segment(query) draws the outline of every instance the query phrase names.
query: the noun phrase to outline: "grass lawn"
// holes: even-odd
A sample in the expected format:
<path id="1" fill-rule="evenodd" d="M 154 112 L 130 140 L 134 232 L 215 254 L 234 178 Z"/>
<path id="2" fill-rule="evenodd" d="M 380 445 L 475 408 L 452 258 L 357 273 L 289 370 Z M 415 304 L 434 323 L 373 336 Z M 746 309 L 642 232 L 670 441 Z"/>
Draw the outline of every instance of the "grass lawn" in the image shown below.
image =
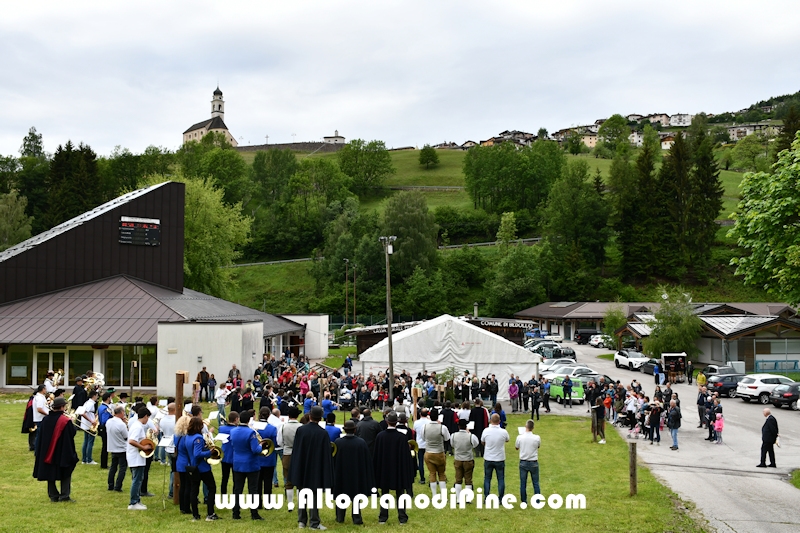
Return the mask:
<path id="1" fill-rule="evenodd" d="M 610 354 L 601 354 L 595 357 L 606 360 L 613 361 L 614 359 L 614 354 L 612 353 L 608 353 Z"/>
<path id="2" fill-rule="evenodd" d="M 410 527 L 440 532 L 487 531 L 513 531 L 528 520 L 534 520 L 538 531 L 571 531 L 596 530 L 628 532 L 700 532 L 703 528 L 688 515 L 676 495 L 657 481 L 647 469 L 639 466 L 639 495 L 631 498 L 628 493 L 628 445 L 614 431 L 608 430 L 608 445 L 592 444 L 588 419 L 545 415 L 535 429 L 542 438 L 540 482 L 544 494 L 585 494 L 586 510 L 521 509 L 477 510 L 474 505 L 464 510 L 409 509 Z M 137 512 L 127 511 L 131 473 L 126 476 L 122 494 L 106 491 L 105 472 L 97 466 L 78 465 L 73 476 L 72 495 L 77 504 L 51 504 L 47 498 L 45 483 L 36 481 L 31 477 L 33 457 L 27 450 L 27 438 L 18 432 L 26 399 L 20 395 L 1 395 L 0 416 L 4 430 L 0 439 L 4 452 L 0 458 L 0 502 L 6 510 L 1 527 L 3 531 L 49 531 L 55 529 L 65 532 L 85 532 L 88 520 L 101 525 L 103 531 L 162 531 L 178 532 L 254 530 L 247 518 L 237 525 L 230 518 L 230 511 L 220 511 L 221 520 L 215 524 L 189 522 L 170 501 L 161 503 L 166 487 L 165 467 L 155 464 L 151 468 L 149 489 L 158 496 L 142 500 L 150 509 Z M 513 447 L 514 438 L 526 417 L 509 414 L 509 429 L 513 439 L 506 446 L 506 493 L 519 496 L 518 456 Z M 297 530 L 296 514 L 283 511 L 262 511 L 271 532 Z M 333 510 L 322 509 L 322 523 L 334 531 L 353 531 L 349 517 L 344 525 L 336 524 Z M 366 531 L 386 531 L 377 525 L 377 510 L 365 510 Z M 483 478 L 482 459 L 477 458 L 474 485 L 481 486 Z M 450 488 L 454 480 L 453 461 L 449 458 L 447 472 Z M 392 511 L 388 528 L 397 529 L 396 514 Z M 428 487 L 416 484 L 414 492 L 430 494 Z M 99 461 L 100 439 L 94 445 L 94 459 Z M 218 465 L 214 470 L 217 483 L 222 479 Z M 76 445 L 79 449 L 84 436 L 76 436 Z M 497 490 L 496 479 L 491 488 Z"/>
<path id="3" fill-rule="evenodd" d="M 328 348 L 328 357 L 325 359 L 324 364 L 333 368 L 341 368 L 346 357 L 349 354 L 354 357 L 357 352 L 356 346 L 341 346 L 338 348 Z"/>
<path id="4" fill-rule="evenodd" d="M 419 150 L 414 150 L 390 152 L 396 173 L 387 179 L 385 185 L 390 186 L 464 186 L 463 163 L 466 152 L 459 150 L 436 150 L 440 162 L 436 167 L 427 169 L 419 164 Z"/>
<path id="5" fill-rule="evenodd" d="M 237 267 L 232 269 L 237 286 L 232 292 L 230 300 L 252 308 L 257 309 L 270 313 L 301 313 L 308 312 L 307 306 L 314 293 L 314 280 L 311 274 L 312 261 L 301 262 L 283 263 L 272 265 L 260 265 L 244 267 Z"/>
<path id="6" fill-rule="evenodd" d="M 453 191 L 422 191 L 423 195 L 426 199 L 429 210 L 433 212 L 438 206 L 447 205 L 457 208 L 469 209 L 473 207 L 472 201 L 465 190 L 457 190 Z M 361 207 L 365 210 L 374 210 L 381 214 L 383 213 L 389 196 L 370 196 L 360 200 Z M 390 191 L 393 193 L 399 191 Z"/>
<path id="7" fill-rule="evenodd" d="M 794 470 L 792 473 L 791 482 L 795 487 L 800 488 L 800 470 Z"/>

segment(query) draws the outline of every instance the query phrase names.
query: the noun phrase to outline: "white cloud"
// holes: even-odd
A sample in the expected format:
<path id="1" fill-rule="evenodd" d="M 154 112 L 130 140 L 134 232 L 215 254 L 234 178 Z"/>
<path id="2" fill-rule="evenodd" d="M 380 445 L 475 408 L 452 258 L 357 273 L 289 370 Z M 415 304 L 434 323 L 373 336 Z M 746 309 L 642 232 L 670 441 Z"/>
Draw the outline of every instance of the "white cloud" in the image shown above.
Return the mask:
<path id="1" fill-rule="evenodd" d="M 738 109 L 766 97 L 798 91 L 800 82 L 796 64 L 798 7 L 795 1 L 761 3 L 739 2 L 556 2 L 184 2 L 63 2 L 12 3 L 5 8 L 0 24 L 0 47 L 4 61 L 3 120 L 0 126 L 0 154 L 15 154 L 26 131 L 32 124 L 44 135 L 47 151 L 68 140 L 83 141 L 105 155 L 117 144 L 138 152 L 150 144 L 178 147 L 183 129 L 209 116 L 211 94 L 218 81 L 226 99 L 226 122 L 234 135 L 246 143 L 277 142 L 318 139 L 336 129 L 349 138 L 383 139 L 390 146 L 485 138 L 509 127 L 534 131 L 541 126 L 553 130 L 621 112 L 719 112 Z"/>

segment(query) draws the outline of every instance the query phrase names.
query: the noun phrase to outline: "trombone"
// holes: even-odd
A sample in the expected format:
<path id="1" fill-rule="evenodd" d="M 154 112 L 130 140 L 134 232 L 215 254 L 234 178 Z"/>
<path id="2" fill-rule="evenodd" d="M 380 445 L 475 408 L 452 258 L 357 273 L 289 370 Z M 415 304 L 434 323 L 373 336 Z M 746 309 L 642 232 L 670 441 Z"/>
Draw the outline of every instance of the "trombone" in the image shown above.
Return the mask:
<path id="1" fill-rule="evenodd" d="M 262 448 L 261 455 L 266 456 L 272 455 L 275 450 L 275 444 L 272 439 L 268 438 L 262 438 L 261 436 L 255 428 L 252 428 L 257 439 Z"/>

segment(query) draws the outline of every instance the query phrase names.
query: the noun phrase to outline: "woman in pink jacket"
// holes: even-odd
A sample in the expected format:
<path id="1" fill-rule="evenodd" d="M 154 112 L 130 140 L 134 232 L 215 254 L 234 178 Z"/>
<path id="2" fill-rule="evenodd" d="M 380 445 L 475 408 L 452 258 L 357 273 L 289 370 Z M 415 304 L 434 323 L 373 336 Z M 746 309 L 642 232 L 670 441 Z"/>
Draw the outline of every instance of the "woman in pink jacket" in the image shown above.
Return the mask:
<path id="1" fill-rule="evenodd" d="M 722 434 L 724 426 L 724 421 L 723 417 L 721 413 L 716 413 L 716 420 L 714 423 L 714 428 L 716 435 L 716 440 L 715 444 L 723 444 L 722 438 Z"/>

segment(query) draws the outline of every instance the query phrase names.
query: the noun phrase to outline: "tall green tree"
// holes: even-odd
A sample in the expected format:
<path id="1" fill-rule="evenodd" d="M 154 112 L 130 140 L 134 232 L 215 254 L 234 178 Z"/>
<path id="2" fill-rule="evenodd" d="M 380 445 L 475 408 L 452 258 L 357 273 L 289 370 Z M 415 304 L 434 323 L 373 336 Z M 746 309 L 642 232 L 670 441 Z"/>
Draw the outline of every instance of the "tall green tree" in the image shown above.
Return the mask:
<path id="1" fill-rule="evenodd" d="M 743 277 L 746 284 L 761 287 L 792 305 L 800 305 L 800 227 L 797 223 L 800 206 L 800 189 L 797 185 L 800 181 L 800 135 L 797 135 L 791 149 L 781 152 L 772 174 L 762 172 L 745 174 L 741 184 L 741 199 L 733 215 L 734 226 L 728 235 L 736 238 L 743 255 L 730 261 L 736 266 L 736 274 Z"/>
<path id="2" fill-rule="evenodd" d="M 581 153 L 583 149 L 583 141 L 581 136 L 579 132 L 572 130 L 567 134 L 565 138 L 564 145 L 566 151 L 573 155 L 577 155 Z"/>
<path id="3" fill-rule="evenodd" d="M 689 214 L 690 239 L 694 244 L 691 255 L 690 268 L 696 278 L 704 278 L 711 266 L 711 253 L 718 229 L 716 221 L 722 210 L 722 200 L 724 189 L 719 174 L 719 170 L 714 153 L 715 142 L 706 132 L 705 123 L 694 132 L 691 137 L 693 149 L 693 166 L 690 176 L 693 199 Z"/>
<path id="4" fill-rule="evenodd" d="M 512 246 L 508 254 L 497 262 L 492 278 L 487 283 L 487 305 L 490 316 L 505 317 L 511 317 L 520 310 L 536 305 L 545 301 L 545 293 L 542 283 L 538 255 L 539 251 L 536 247 L 522 246 Z"/>
<path id="5" fill-rule="evenodd" d="M 676 353 L 685 352 L 690 359 L 695 359 L 700 352 L 696 342 L 702 330 L 702 320 L 695 314 L 690 295 L 684 293 L 680 287 L 671 290 L 661 287 L 663 301 L 654 315 L 655 320 L 650 322 L 651 334 L 644 341 L 644 350 L 655 357 L 660 357 L 662 353 Z"/>
<path id="6" fill-rule="evenodd" d="M 629 143 L 630 128 L 625 117 L 618 114 L 614 114 L 603 122 L 598 130 L 598 145 L 602 148 L 607 148 L 611 154 L 615 154 L 619 146 Z"/>
<path id="7" fill-rule="evenodd" d="M 16 183 L 17 175 L 20 167 L 19 162 L 14 156 L 0 156 L 0 194 L 6 194 L 12 190 Z"/>
<path id="8" fill-rule="evenodd" d="M 420 150 L 419 157 L 419 164 L 427 169 L 431 167 L 436 167 L 439 163 L 439 157 L 437 151 L 432 147 L 428 143 Z"/>
<path id="9" fill-rule="evenodd" d="M 605 259 L 605 247 L 609 234 L 607 226 L 609 210 L 605 201 L 592 185 L 586 160 L 570 161 L 564 168 L 562 178 L 557 181 L 552 188 L 543 215 L 544 223 L 544 235 L 557 246 L 578 251 L 590 267 L 600 267 Z"/>
<path id="10" fill-rule="evenodd" d="M 46 217 L 48 197 L 48 176 L 50 168 L 50 161 L 44 150 L 42 136 L 33 126 L 23 140 L 20 150 L 19 167 L 15 179 L 15 186 L 21 196 L 27 198 L 26 214 L 32 218 L 32 234 L 38 234 L 49 228 Z"/>
<path id="11" fill-rule="evenodd" d="M 47 210 L 45 218 L 47 228 L 52 227 L 92 209 L 105 201 L 103 188 L 101 186 L 96 153 L 87 145 L 81 143 L 77 148 L 69 141 L 64 145 L 58 147 L 51 163 L 47 180 Z"/>
<path id="12" fill-rule="evenodd" d="M 274 204 L 282 198 L 291 177 L 300 168 L 295 153 L 288 150 L 273 150 L 257 152 L 252 167 L 252 179 L 257 188 L 258 196 L 263 204 L 267 206 Z"/>
<path id="13" fill-rule="evenodd" d="M 765 165 L 760 163 L 766 156 L 766 152 L 764 144 L 757 134 L 751 134 L 738 141 L 733 150 L 733 158 L 737 167 L 746 170 L 766 170 Z"/>
<path id="14" fill-rule="evenodd" d="M 23 138 L 23 142 L 20 148 L 20 157 L 45 157 L 42 134 L 38 133 L 35 127 L 31 127 L 27 135 Z"/>
<path id="15" fill-rule="evenodd" d="M 26 214 L 25 210 L 27 202 L 26 198 L 18 195 L 17 191 L 12 190 L 8 193 L 0 194 L 0 251 L 6 250 L 10 247 L 31 237 L 31 224 L 32 218 Z"/>
<path id="16" fill-rule="evenodd" d="M 352 178 L 352 182 L 355 192 L 364 193 L 369 189 L 383 186 L 386 178 L 395 173 L 395 169 L 392 163 L 391 157 L 383 141 L 375 140 L 368 142 L 361 139 L 354 139 L 343 147 L 337 154 L 339 166 L 344 173 Z"/>
<path id="17" fill-rule="evenodd" d="M 797 132 L 800 131 L 800 112 L 798 112 L 798 106 L 793 105 L 789 106 L 787 114 L 783 119 L 782 131 L 775 141 L 775 151 L 776 155 L 774 160 L 777 160 L 777 154 L 784 150 L 789 150 Z"/>
<path id="18" fill-rule="evenodd" d="M 231 276 L 232 270 L 226 267 L 232 264 L 241 254 L 241 250 L 247 242 L 252 220 L 242 214 L 241 204 L 228 205 L 224 199 L 224 191 L 209 178 L 185 176 L 177 173 L 168 179 L 184 183 L 186 188 L 184 222 L 184 283 L 188 288 L 223 298 L 228 297 L 235 284 Z M 148 186 L 167 181 L 163 176 L 154 175 L 144 179 L 142 186 Z"/>
<path id="19" fill-rule="evenodd" d="M 691 177 L 692 163 L 691 152 L 683 134 L 679 132 L 662 165 L 657 180 L 658 191 L 657 196 L 663 216 L 662 221 L 663 225 L 662 232 L 658 235 L 661 271 L 667 276 L 679 278 L 685 275 L 691 258 L 692 247 L 698 245 L 693 241 L 691 224 L 693 220 L 691 214 L 693 208 L 694 194 Z"/>
<path id="20" fill-rule="evenodd" d="M 506 253 L 509 245 L 517 239 L 517 232 L 515 216 L 514 212 L 507 212 L 502 214 L 500 226 L 497 233 L 497 242 Z"/>
<path id="21" fill-rule="evenodd" d="M 433 213 L 429 211 L 425 197 L 418 191 L 404 191 L 391 197 L 387 203 L 384 214 L 383 227 L 386 235 L 392 235 L 397 236 L 394 246 L 394 254 L 391 260 L 391 275 L 398 280 L 407 279 L 418 265 L 422 270 L 428 270 L 436 265 L 437 257 L 437 227 Z M 375 245 L 380 246 L 376 241 Z"/>
<path id="22" fill-rule="evenodd" d="M 627 322 L 627 318 L 620 303 L 618 302 L 609 306 L 604 314 L 603 325 L 603 333 L 617 343 L 619 339 L 616 335 L 616 331 L 625 326 Z"/>
<path id="23" fill-rule="evenodd" d="M 416 267 L 411 275 L 403 285 L 403 289 L 398 308 L 404 314 L 432 317 L 450 312 L 450 293 L 451 287 L 446 281 L 441 270 L 436 268 L 429 276 L 421 267 Z"/>

